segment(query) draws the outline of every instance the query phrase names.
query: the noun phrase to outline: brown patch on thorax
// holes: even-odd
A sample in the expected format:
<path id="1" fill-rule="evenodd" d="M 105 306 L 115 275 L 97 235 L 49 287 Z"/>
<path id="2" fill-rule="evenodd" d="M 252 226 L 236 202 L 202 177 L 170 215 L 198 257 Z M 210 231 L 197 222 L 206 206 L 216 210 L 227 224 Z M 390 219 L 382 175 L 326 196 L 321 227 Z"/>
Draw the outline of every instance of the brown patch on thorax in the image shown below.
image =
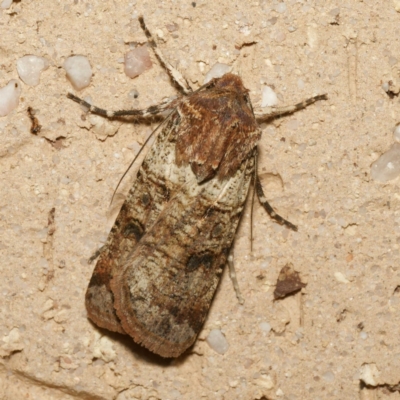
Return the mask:
<path id="1" fill-rule="evenodd" d="M 178 104 L 177 109 L 181 119 L 181 123 L 177 138 L 176 159 L 178 165 L 189 163 L 199 183 L 212 178 L 216 175 L 221 179 L 229 178 L 239 167 L 243 160 L 247 158 L 251 150 L 256 146 L 261 134 L 253 113 L 247 90 L 238 76 L 231 74 L 227 74 L 220 78 L 214 79 L 205 88 L 185 98 Z"/>

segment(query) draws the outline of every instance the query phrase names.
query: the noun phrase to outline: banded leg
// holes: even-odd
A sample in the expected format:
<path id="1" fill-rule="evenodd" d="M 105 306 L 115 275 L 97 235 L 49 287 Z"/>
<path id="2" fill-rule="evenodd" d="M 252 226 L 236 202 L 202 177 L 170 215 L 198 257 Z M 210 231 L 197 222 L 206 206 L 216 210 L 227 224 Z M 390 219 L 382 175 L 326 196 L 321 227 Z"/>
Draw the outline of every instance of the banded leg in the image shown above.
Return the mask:
<path id="1" fill-rule="evenodd" d="M 290 114 L 305 108 L 310 105 L 320 100 L 327 100 L 327 94 L 323 94 L 312 97 L 294 105 L 289 106 L 277 107 L 269 107 L 265 110 L 257 112 L 255 112 L 256 121 L 260 122 L 279 116 L 287 114 Z"/>
<path id="2" fill-rule="evenodd" d="M 167 71 L 173 81 L 177 86 L 182 93 L 187 94 L 191 93 L 193 91 L 187 81 L 178 70 L 173 67 L 164 57 L 162 53 L 158 48 L 154 39 L 150 32 L 147 28 L 145 24 L 144 20 L 142 16 L 139 17 L 139 22 L 148 40 L 150 45 L 161 64 Z"/>
<path id="3" fill-rule="evenodd" d="M 256 173 L 255 180 L 255 189 L 259 200 L 264 209 L 265 209 L 271 218 L 281 225 L 284 225 L 290 229 L 294 231 L 298 230 L 297 226 L 296 226 L 279 215 L 275 212 L 265 197 L 260 180 L 258 175 Z"/>
<path id="4" fill-rule="evenodd" d="M 175 107 L 176 99 L 170 99 L 163 102 L 158 105 L 152 106 L 146 109 L 140 110 L 128 110 L 110 111 L 99 108 L 76 96 L 69 92 L 66 96 L 70 99 L 83 106 L 87 108 L 89 112 L 103 116 L 108 118 L 112 118 L 124 116 L 134 116 L 143 118 L 157 116 L 163 113 L 164 111 L 171 110 Z"/>
<path id="5" fill-rule="evenodd" d="M 239 304 L 244 304 L 244 300 L 241 294 L 239 286 L 237 279 L 236 272 L 234 266 L 234 262 L 233 255 L 229 253 L 227 260 L 227 261 L 229 268 L 229 274 L 232 281 L 232 282 Z"/>

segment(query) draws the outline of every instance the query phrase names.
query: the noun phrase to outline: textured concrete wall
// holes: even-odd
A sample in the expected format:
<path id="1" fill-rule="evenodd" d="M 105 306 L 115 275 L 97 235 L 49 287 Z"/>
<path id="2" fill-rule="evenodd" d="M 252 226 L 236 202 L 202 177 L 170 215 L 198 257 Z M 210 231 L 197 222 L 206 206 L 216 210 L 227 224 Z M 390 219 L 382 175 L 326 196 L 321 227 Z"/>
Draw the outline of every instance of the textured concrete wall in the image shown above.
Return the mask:
<path id="1" fill-rule="evenodd" d="M 370 165 L 394 143 L 393 129 L 400 118 L 400 106 L 396 86 L 399 81 L 400 28 L 400 5 L 398 1 L 230 1 L 157 1 L 21 1 L 0 12 L 0 88 L 17 77 L 16 61 L 28 53 L 47 58 L 50 67 L 41 74 L 39 86 L 23 85 L 19 106 L 6 117 L 0 117 L 0 398 L 6 400 L 35 399 L 291 399 L 399 399 L 400 357 L 399 180 L 382 184 L 370 179 Z M 123 197 L 134 178 L 137 163 L 119 188 L 113 206 L 109 205 L 115 187 L 143 142 L 156 125 L 112 122 L 85 114 L 79 106 L 66 98 L 66 93 L 73 90 L 61 65 L 72 53 L 87 56 L 94 73 L 91 84 L 78 95 L 91 97 L 96 105 L 109 109 L 145 108 L 177 93 L 154 56 L 152 68 L 133 80 L 124 75 L 122 62 L 131 42 L 146 42 L 136 18 L 142 13 L 164 54 L 197 88 L 215 62 L 229 64 L 239 70 L 255 106 L 260 105 L 263 86 L 270 85 L 278 95 L 279 105 L 292 104 L 318 93 L 328 93 L 329 99 L 263 127 L 259 170 L 266 195 L 278 212 L 300 227 L 297 234 L 273 223 L 259 205 L 255 204 L 254 245 L 250 252 L 250 206 L 246 208 L 234 247 L 236 269 L 245 304 L 239 306 L 228 273 L 224 275 L 206 323 L 193 349 L 177 360 L 161 360 L 125 337 L 98 329 L 85 318 L 84 295 L 93 267 L 86 260 L 105 242 Z M 275 302 L 272 294 L 280 269 L 290 261 L 308 285 L 301 293 Z M 223 333 L 229 347 L 223 356 L 214 351 L 205 339 L 215 328 Z M 27 106 L 33 107 L 42 129 L 38 135 L 31 134 Z M 382 89 L 391 82 L 391 97 Z M 49 223 L 49 214 L 54 207 L 54 221 Z"/>

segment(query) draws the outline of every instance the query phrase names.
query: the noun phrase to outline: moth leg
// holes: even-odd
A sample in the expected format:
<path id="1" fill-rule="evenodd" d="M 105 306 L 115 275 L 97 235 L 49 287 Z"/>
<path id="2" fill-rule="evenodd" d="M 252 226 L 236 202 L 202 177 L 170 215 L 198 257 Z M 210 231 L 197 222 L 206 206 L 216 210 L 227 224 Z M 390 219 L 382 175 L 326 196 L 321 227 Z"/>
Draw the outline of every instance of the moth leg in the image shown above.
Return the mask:
<path id="1" fill-rule="evenodd" d="M 260 202 L 263 207 L 267 212 L 271 218 L 281 225 L 284 225 L 294 231 L 298 230 L 297 226 L 296 226 L 279 215 L 275 212 L 265 197 L 260 180 L 258 175 L 256 175 L 255 178 L 255 189 Z"/>
<path id="2" fill-rule="evenodd" d="M 70 99 L 83 106 L 87 108 L 89 112 L 100 115 L 105 117 L 110 118 L 125 116 L 134 116 L 144 118 L 151 116 L 152 117 L 157 116 L 161 114 L 165 111 L 172 109 L 176 100 L 177 99 L 169 99 L 157 105 L 141 110 L 134 109 L 130 110 L 108 111 L 90 104 L 86 101 L 76 96 L 69 92 L 66 96 Z"/>
<path id="3" fill-rule="evenodd" d="M 144 20 L 142 16 L 139 17 L 139 22 L 148 40 L 150 45 L 161 64 L 167 71 L 173 81 L 177 86 L 180 91 L 185 94 L 189 94 L 193 91 L 189 84 L 182 74 L 169 63 L 164 57 L 162 53 L 158 48 L 154 39 L 152 35 L 146 26 Z"/>
<path id="4" fill-rule="evenodd" d="M 327 100 L 327 94 L 323 94 L 312 97 L 294 105 L 289 106 L 277 107 L 269 107 L 265 110 L 259 112 L 255 112 L 256 121 L 261 122 L 265 120 L 271 119 L 277 116 L 285 115 L 286 114 L 290 114 L 305 108 L 310 105 L 320 100 Z"/>
<path id="5" fill-rule="evenodd" d="M 244 304 L 244 300 L 241 294 L 239 286 L 236 275 L 236 270 L 235 272 L 234 264 L 233 255 L 229 253 L 227 260 L 227 261 L 229 268 L 229 272 L 236 295 L 237 298 L 240 304 Z"/>

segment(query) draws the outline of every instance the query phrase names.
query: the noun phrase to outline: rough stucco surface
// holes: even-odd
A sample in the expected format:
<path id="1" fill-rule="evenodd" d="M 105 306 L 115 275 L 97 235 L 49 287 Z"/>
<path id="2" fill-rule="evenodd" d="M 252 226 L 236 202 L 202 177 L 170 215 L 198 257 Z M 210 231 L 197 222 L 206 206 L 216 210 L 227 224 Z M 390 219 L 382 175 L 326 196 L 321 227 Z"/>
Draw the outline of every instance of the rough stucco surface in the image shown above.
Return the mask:
<path id="1" fill-rule="evenodd" d="M 400 118 L 399 98 L 390 98 L 381 88 L 383 82 L 399 80 L 400 17 L 398 1 L 250 1 L 196 1 L 196 7 L 189 1 L 37 1 L 23 0 L 0 12 L 0 88 L 18 76 L 15 64 L 20 57 L 30 54 L 46 57 L 50 65 L 35 88 L 23 84 L 19 108 L 0 120 L 0 222 L 1 279 L 0 284 L 0 400 L 41 399 L 291 399 L 400 399 L 400 259 L 399 180 L 382 185 L 370 179 L 370 165 L 394 143 L 393 128 Z M 300 227 L 297 234 L 274 224 L 260 207 L 255 204 L 254 245 L 250 252 L 250 207 L 246 208 L 234 247 L 238 280 L 246 302 L 242 307 L 237 302 L 229 276 L 225 273 L 206 323 L 193 349 L 175 361 L 159 359 L 133 343 L 129 338 L 99 330 L 87 320 L 83 297 L 93 268 L 86 261 L 104 241 L 137 168 L 136 163 L 118 191 L 116 202 L 109 206 L 114 188 L 154 125 L 113 122 L 85 117 L 81 108 L 64 96 L 72 89 L 61 66 L 68 55 L 81 54 L 88 58 L 95 73 L 89 86 L 78 94 L 91 97 L 96 105 L 109 109 L 144 108 L 176 94 L 165 72 L 153 57 L 153 67 L 133 80 L 125 76 L 122 61 L 130 42 L 146 42 L 136 19 L 142 13 L 166 57 L 197 87 L 202 83 L 206 72 L 218 61 L 239 69 L 255 106 L 259 105 L 264 84 L 272 85 L 282 105 L 291 104 L 318 93 L 328 93 L 329 99 L 263 127 L 259 169 L 268 199 L 278 212 Z M 308 285 L 302 292 L 279 301 L 273 301 L 274 284 L 282 267 L 290 262 Z M 212 329 L 221 329 L 230 347 L 224 355 L 217 354 L 204 340 Z M 43 129 L 38 136 L 32 135 L 26 109 L 32 106 Z M 134 88 L 140 94 L 136 100 L 129 94 Z M 54 207 L 54 223 L 49 223 L 49 214 Z"/>

